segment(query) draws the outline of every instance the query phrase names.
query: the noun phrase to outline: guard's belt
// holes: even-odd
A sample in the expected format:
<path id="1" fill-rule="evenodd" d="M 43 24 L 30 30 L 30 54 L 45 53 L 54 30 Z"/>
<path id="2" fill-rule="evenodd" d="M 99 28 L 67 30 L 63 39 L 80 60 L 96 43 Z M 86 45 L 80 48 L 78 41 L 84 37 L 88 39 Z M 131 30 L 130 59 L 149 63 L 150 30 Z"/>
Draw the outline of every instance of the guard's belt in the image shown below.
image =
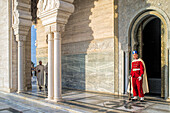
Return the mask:
<path id="1" fill-rule="evenodd" d="M 135 71 L 139 71 L 140 69 L 141 68 L 136 69 L 138 68 L 132 70 Z"/>

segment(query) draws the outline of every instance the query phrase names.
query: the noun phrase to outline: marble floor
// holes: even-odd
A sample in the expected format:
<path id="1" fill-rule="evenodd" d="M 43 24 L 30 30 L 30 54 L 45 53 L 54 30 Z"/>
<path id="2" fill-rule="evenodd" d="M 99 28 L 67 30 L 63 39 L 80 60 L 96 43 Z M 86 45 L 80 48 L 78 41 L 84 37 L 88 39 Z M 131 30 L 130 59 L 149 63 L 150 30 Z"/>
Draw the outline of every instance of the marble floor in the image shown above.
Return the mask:
<path id="1" fill-rule="evenodd" d="M 144 102 L 137 101 L 133 102 L 134 101 L 129 101 L 127 96 L 122 96 L 107 94 L 96 93 L 90 92 L 79 91 L 77 90 L 63 89 L 62 92 L 63 101 L 56 104 L 58 104 L 66 106 L 70 106 L 71 108 L 75 108 L 83 110 L 87 112 L 97 112 L 95 113 L 101 112 L 105 112 L 110 113 L 119 112 L 123 113 L 124 112 L 134 112 L 153 113 L 158 113 L 156 112 L 163 113 L 170 113 L 170 102 L 166 102 L 165 100 L 158 97 L 150 97 L 148 96 L 146 97 Z M 38 91 L 37 92 L 36 86 L 34 86 L 33 91 L 25 92 L 24 94 L 25 96 L 29 96 L 32 98 L 37 99 L 41 99 L 43 100 L 48 97 L 46 96 L 48 95 L 46 90 Z"/>
<path id="2" fill-rule="evenodd" d="M 24 99 L 16 98 L 13 96 L 5 95 L 4 93 L 0 93 L 0 113 L 69 113 L 68 111 L 60 109 L 51 108 L 44 105 L 38 104 L 33 102 L 25 101 Z"/>
<path id="3" fill-rule="evenodd" d="M 145 102 L 135 101 L 136 102 L 130 101 L 129 101 L 127 96 L 122 96 L 107 94 L 96 93 L 90 92 L 81 91 L 77 90 L 63 89 L 62 92 L 63 101 L 57 103 L 55 102 L 46 100 L 48 94 L 47 90 L 44 90 L 44 87 L 40 92 L 37 88 L 36 81 L 33 85 L 32 89 L 33 90 L 18 94 L 16 93 L 12 93 L 8 94 L 0 92 L 0 112 L 7 113 L 16 113 L 25 112 L 23 113 L 32 112 L 37 112 L 52 113 L 59 112 L 63 113 L 68 112 L 92 113 L 118 113 L 131 112 L 152 113 L 170 113 L 170 102 L 168 102 L 161 98 L 157 97 L 148 97 L 150 96 L 145 97 Z"/>

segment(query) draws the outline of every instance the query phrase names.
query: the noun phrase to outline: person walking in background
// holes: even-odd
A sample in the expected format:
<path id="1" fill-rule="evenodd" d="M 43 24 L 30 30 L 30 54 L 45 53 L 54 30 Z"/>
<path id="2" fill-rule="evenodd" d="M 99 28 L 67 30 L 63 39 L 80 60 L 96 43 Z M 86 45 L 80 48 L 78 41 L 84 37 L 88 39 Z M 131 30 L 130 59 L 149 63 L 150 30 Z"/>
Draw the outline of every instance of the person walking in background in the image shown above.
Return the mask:
<path id="1" fill-rule="evenodd" d="M 42 89 L 42 86 L 44 86 L 44 65 L 42 65 L 42 61 L 39 61 L 39 65 L 36 66 L 35 69 L 37 76 L 38 85 L 40 90 Z"/>

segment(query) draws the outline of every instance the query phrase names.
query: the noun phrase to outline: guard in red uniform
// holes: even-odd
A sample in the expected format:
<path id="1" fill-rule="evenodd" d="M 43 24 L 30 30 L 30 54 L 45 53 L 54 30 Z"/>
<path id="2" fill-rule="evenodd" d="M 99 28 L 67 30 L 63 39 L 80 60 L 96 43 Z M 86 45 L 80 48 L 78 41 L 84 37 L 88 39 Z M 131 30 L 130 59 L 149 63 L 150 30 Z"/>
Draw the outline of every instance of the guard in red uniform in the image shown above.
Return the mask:
<path id="1" fill-rule="evenodd" d="M 145 100 L 144 99 L 144 95 L 142 86 L 143 82 L 144 67 L 143 63 L 139 58 L 138 60 L 138 56 L 137 51 L 133 51 L 133 56 L 134 60 L 132 62 L 132 66 L 130 76 L 131 74 L 132 80 L 133 95 L 133 97 L 134 95 L 133 100 L 137 100 L 138 96 L 139 96 L 141 101 Z"/>

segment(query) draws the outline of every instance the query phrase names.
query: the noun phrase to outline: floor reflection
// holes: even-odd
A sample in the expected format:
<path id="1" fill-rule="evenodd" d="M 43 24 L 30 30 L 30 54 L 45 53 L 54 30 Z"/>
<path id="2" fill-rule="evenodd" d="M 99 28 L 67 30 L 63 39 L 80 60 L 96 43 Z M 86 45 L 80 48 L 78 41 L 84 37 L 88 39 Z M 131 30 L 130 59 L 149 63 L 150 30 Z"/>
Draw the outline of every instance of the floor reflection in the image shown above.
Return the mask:
<path id="1" fill-rule="evenodd" d="M 156 103 L 160 103 L 164 104 L 164 102 L 163 100 L 159 101 L 158 100 L 154 101 L 154 99 L 150 98 L 146 98 L 146 100 L 145 102 L 135 101 L 129 101 L 127 96 L 126 95 L 122 96 L 107 94 L 96 93 L 92 92 L 88 92 L 77 90 L 66 89 L 62 89 L 62 95 L 63 101 L 61 102 L 55 103 L 53 104 L 58 104 L 68 106 L 72 108 L 76 108 L 85 109 L 86 111 L 99 112 L 105 112 L 109 113 L 114 112 L 135 112 L 147 109 L 150 106 L 155 104 Z M 43 89 L 40 91 L 37 87 L 36 77 L 32 78 L 32 90 L 24 93 L 22 94 L 27 97 L 36 99 L 44 101 L 48 96 L 48 90 L 45 90 L 44 86 Z M 168 104 L 169 106 L 169 103 Z"/>

